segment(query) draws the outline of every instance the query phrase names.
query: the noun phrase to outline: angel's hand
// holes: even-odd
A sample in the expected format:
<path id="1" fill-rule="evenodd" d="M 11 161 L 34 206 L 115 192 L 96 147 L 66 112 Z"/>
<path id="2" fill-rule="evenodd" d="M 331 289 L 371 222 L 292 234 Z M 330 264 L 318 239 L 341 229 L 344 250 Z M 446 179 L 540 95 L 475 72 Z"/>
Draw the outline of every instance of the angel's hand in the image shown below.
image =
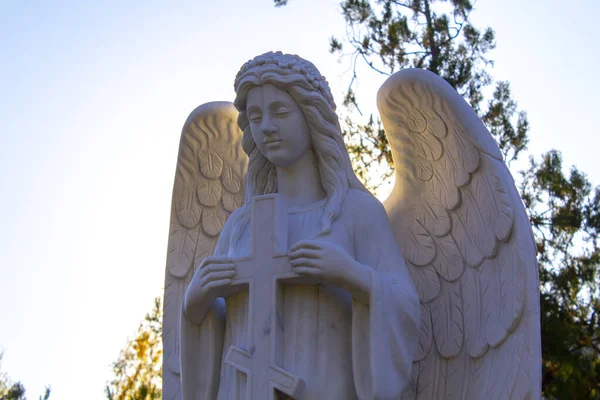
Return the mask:
<path id="1" fill-rule="evenodd" d="M 230 285 L 235 274 L 235 265 L 230 258 L 218 257 L 207 257 L 202 262 L 196 271 L 186 291 L 184 303 L 184 310 L 187 315 L 191 315 L 198 308 L 204 309 L 204 306 L 222 293 L 223 289 Z"/>
<path id="2" fill-rule="evenodd" d="M 290 249 L 289 258 L 295 273 L 302 275 L 310 276 L 329 284 L 348 290 L 354 296 L 363 300 L 369 297 L 371 284 L 370 268 L 359 263 L 342 248 L 330 242 L 314 240 L 304 240 L 298 242 Z"/>

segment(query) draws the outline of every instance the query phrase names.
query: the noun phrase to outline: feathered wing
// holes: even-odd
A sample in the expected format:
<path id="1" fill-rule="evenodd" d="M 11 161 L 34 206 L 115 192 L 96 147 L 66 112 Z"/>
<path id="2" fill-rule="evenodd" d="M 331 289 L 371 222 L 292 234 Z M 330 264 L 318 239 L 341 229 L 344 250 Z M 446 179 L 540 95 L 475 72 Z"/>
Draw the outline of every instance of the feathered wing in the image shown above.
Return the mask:
<path id="1" fill-rule="evenodd" d="M 179 335 L 183 297 L 194 271 L 204 258 L 212 254 L 227 217 L 244 202 L 244 187 L 247 164 L 247 157 L 241 147 L 242 134 L 236 122 L 238 113 L 231 102 L 215 102 L 201 105 L 192 112 L 185 123 L 181 135 L 172 200 L 165 283 L 163 329 L 163 400 L 181 400 L 181 392 Z"/>
<path id="2" fill-rule="evenodd" d="M 396 182 L 392 193 L 384 204 L 421 300 L 421 328 L 408 399 L 538 399 L 541 391 L 541 365 L 538 274 L 534 241 L 528 219 L 512 178 L 492 137 L 475 113 L 455 90 L 443 79 L 428 71 L 410 69 L 399 72 L 388 79 L 378 92 L 378 106 L 391 148 L 396 169 Z"/>

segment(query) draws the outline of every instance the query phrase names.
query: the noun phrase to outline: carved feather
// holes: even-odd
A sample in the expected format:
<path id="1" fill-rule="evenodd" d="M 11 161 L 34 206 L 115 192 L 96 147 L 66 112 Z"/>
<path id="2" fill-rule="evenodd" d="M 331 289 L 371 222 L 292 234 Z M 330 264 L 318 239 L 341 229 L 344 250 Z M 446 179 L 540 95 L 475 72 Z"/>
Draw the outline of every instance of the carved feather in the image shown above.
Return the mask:
<path id="1" fill-rule="evenodd" d="M 179 335 L 177 334 L 180 318 L 181 303 L 186 285 L 186 281 L 167 275 L 165 286 L 165 292 L 163 308 L 163 366 L 162 383 L 163 399 L 174 400 L 181 400 L 181 387 L 179 361 Z"/>
<path id="2" fill-rule="evenodd" d="M 240 178 L 239 174 L 235 170 L 235 166 L 231 165 L 225 165 L 223 170 L 222 179 L 223 187 L 229 192 L 233 194 L 237 193 L 241 190 L 243 182 Z"/>
<path id="3" fill-rule="evenodd" d="M 410 226 L 404 239 L 401 241 L 400 246 L 409 261 L 416 266 L 421 266 L 428 265 L 435 257 L 436 252 L 435 245 L 432 237 L 416 219 L 410 220 Z"/>
<path id="4" fill-rule="evenodd" d="M 461 284 L 463 288 L 463 305 L 465 332 L 465 343 L 468 354 L 474 358 L 478 358 L 485 354 L 489 346 L 487 342 L 484 334 L 482 316 L 482 297 L 479 279 L 479 270 L 470 267 L 466 269 L 461 277 Z"/>
<path id="5" fill-rule="evenodd" d="M 385 205 L 397 240 L 403 252 L 422 304 L 422 323 L 414 366 L 414 392 L 417 399 L 508 399 L 539 398 L 540 364 L 539 310 L 535 251 L 527 218 L 512 179 L 502 160 L 498 147 L 482 122 L 452 87 L 432 73 L 420 70 L 405 70 L 391 76 L 378 92 L 378 105 L 396 167 L 396 184 Z M 430 344 L 430 333 L 435 344 Z"/>
<path id="6" fill-rule="evenodd" d="M 247 159 L 241 147 L 241 132 L 236 124 L 237 112 L 231 103 L 220 102 L 204 104 L 193 111 L 188 118 L 182 130 L 174 185 L 166 270 L 163 325 L 163 399 L 181 400 L 179 333 L 183 298 L 188 284 L 194 272 L 203 259 L 213 253 L 220 233 L 227 218 L 244 201 L 244 191 L 240 189 L 244 186 Z"/>
<path id="7" fill-rule="evenodd" d="M 464 333 L 461 289 L 460 282 L 451 282 L 441 281 L 441 294 L 430 303 L 431 318 L 436 346 L 440 355 L 445 358 L 453 358 L 458 356 L 462 350 Z"/>
<path id="8" fill-rule="evenodd" d="M 222 197 L 222 183 L 217 179 L 208 179 L 208 178 L 197 184 L 197 192 L 198 200 L 202 206 L 209 207 L 214 207 L 218 204 Z"/>
<path id="9" fill-rule="evenodd" d="M 442 207 L 439 203 L 431 201 L 426 201 L 419 209 L 420 214 L 416 218 L 426 230 L 437 237 L 442 237 L 448 234 L 451 228 L 451 220 L 447 210 Z"/>
<path id="10" fill-rule="evenodd" d="M 433 336 L 431 320 L 431 315 L 429 310 L 429 306 L 421 303 L 421 322 L 420 327 L 419 338 L 417 346 L 417 350 L 414 359 L 415 361 L 419 361 L 426 357 L 430 350 L 432 343 Z"/>
<path id="11" fill-rule="evenodd" d="M 447 236 L 437 237 L 434 238 L 437 248 L 436 257 L 433 261 L 432 264 L 439 275 L 446 281 L 454 281 L 458 279 L 462 276 L 465 266 L 465 262 L 452 236 L 448 235 Z"/>
<path id="12" fill-rule="evenodd" d="M 437 297 L 440 292 L 440 280 L 438 275 L 432 266 L 416 267 L 408 261 L 409 267 L 409 271 L 416 288 L 417 292 L 422 303 L 428 303 Z"/>
<path id="13" fill-rule="evenodd" d="M 180 225 L 176 221 L 171 223 L 171 227 L 169 239 L 167 262 L 167 270 L 172 276 L 183 279 L 187 276 L 193 264 L 194 256 L 196 249 L 198 230 L 188 229 Z"/>

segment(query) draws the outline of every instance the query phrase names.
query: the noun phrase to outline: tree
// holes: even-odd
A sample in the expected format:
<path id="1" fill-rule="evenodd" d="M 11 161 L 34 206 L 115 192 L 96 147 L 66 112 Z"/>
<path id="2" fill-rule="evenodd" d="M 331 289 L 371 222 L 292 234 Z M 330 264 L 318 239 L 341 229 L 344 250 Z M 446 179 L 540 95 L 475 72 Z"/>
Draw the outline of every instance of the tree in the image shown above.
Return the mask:
<path id="1" fill-rule="evenodd" d="M 19 382 L 13 382 L 8 376 L 6 372 L 0 372 L 0 400 L 27 400 L 25 395 L 26 391 L 25 387 Z M 44 395 L 39 397 L 39 400 L 48 400 L 50 395 L 51 390 L 50 387 L 46 387 Z M 3 357 L 3 353 L 0 353 L 0 365 Z"/>
<path id="2" fill-rule="evenodd" d="M 380 74 L 390 75 L 400 69 L 411 67 L 427 69 L 443 77 L 465 98 L 486 124 L 509 162 L 517 158 L 527 145 L 528 122 L 526 114 L 517 110 L 516 104 L 512 98 L 508 82 L 497 82 L 492 98 L 484 105 L 484 90 L 493 82 L 488 70 L 492 63 L 486 54 L 495 47 L 495 34 L 491 28 L 479 30 L 469 23 L 469 14 L 474 10 L 469 0 L 453 0 L 449 6 L 447 0 L 412 0 L 398 1 L 391 0 L 371 2 L 366 0 L 347 0 L 341 2 L 342 13 L 347 23 L 347 38 L 343 41 L 336 38 L 330 39 L 330 51 L 341 56 L 348 56 L 353 67 L 353 75 L 345 97 L 344 107 L 361 111 L 353 89 L 357 79 L 357 65 L 361 61 Z M 357 172 L 370 188 L 375 189 L 387 179 L 372 179 L 368 172 L 376 168 L 388 178 L 393 174 L 393 165 L 390 149 L 380 121 L 371 116 L 365 123 L 358 123 L 356 113 L 350 112 L 351 117 L 346 118 L 344 133 Z M 350 51 L 345 53 L 345 47 L 350 47 Z"/>
<path id="3" fill-rule="evenodd" d="M 113 364 L 114 378 L 106 387 L 107 400 L 157 400 L 162 398 L 162 345 L 161 341 L 162 329 L 162 303 L 160 298 L 156 298 L 153 311 L 147 315 L 140 325 L 135 338 L 127 343 L 125 349 L 120 352 L 119 359 Z"/>
<path id="4" fill-rule="evenodd" d="M 359 104 L 352 87 L 358 79 L 357 63 L 362 62 L 374 70 L 387 75 L 406 67 L 425 68 L 443 77 L 468 101 L 489 129 L 509 164 L 527 151 L 529 124 L 525 112 L 518 110 L 507 82 L 496 82 L 489 98 L 484 95 L 494 83 L 489 71 L 493 64 L 487 54 L 495 47 L 495 36 L 492 28 L 478 29 L 470 24 L 469 17 L 474 8 L 471 0 L 342 0 L 340 6 L 347 25 L 348 37 L 342 40 L 333 37 L 329 42 L 332 53 L 348 57 L 353 67 L 353 74 L 344 103 L 351 118 L 345 118 L 344 134 L 355 168 L 367 186 L 375 190 L 381 181 L 371 179 L 370 172 L 375 170 L 384 171 L 388 177 L 392 175 L 393 164 L 389 147 L 381 124 L 373 115 L 358 123 Z M 521 178 L 518 185 L 533 227 L 538 249 L 541 291 L 543 394 L 547 399 L 600 399 L 600 304 L 597 281 L 600 258 L 598 235 L 600 228 L 600 189 L 594 189 L 583 173 L 575 168 L 565 175 L 560 152 L 553 151 L 539 157 L 530 157 L 529 169 L 512 175 Z M 141 326 L 137 336 L 143 338 L 138 346 L 137 339 L 130 343 L 115 366 L 116 377 L 107 390 L 110 399 L 147 399 L 150 393 L 159 393 L 159 386 L 143 383 L 147 388 L 137 394 L 140 387 L 132 378 L 137 372 L 141 382 L 155 382 L 161 362 L 148 362 L 151 353 L 160 358 L 160 311 L 154 308 L 152 335 L 143 337 Z M 274 0 L 275 6 L 284 6 L 288 0 Z M 117 388 L 127 388 L 127 394 L 117 395 Z"/>
<path id="5" fill-rule="evenodd" d="M 353 119 L 346 118 L 344 133 L 355 168 L 369 187 L 376 189 L 382 180 L 372 181 L 369 173 L 374 170 L 392 176 L 393 164 L 389 146 L 380 122 L 371 116 L 362 124 L 356 123 L 356 110 L 361 111 L 352 88 L 357 79 L 357 65 L 360 60 L 377 72 L 387 75 L 406 67 L 424 68 L 442 76 L 471 104 L 496 140 L 509 165 L 525 151 L 528 143 L 529 124 L 525 112 L 517 110 L 516 102 L 512 99 L 509 82 L 496 82 L 491 98 L 485 102 L 485 89 L 494 83 L 488 71 L 493 64 L 486 54 L 495 47 L 495 36 L 492 28 L 478 29 L 469 23 L 469 16 L 474 7 L 471 0 L 342 0 L 341 10 L 347 25 L 347 37 L 342 40 L 335 38 L 330 39 L 330 52 L 350 58 L 353 73 L 344 103 Z M 563 170 L 561 155 L 557 150 L 535 158 L 530 156 L 530 168 L 516 175 L 522 178 L 518 185 L 533 227 L 537 243 L 541 290 L 543 375 L 543 394 L 548 399 L 600 399 L 600 304 L 597 279 L 600 256 L 597 243 L 600 226 L 600 190 L 592 188 L 584 173 L 573 167 L 567 176 Z M 274 0 L 276 6 L 286 5 L 286 0 Z"/>
<path id="6" fill-rule="evenodd" d="M 541 290 L 543 373 L 543 392 L 547 399 L 575 398 L 580 399 L 600 399 L 600 347 L 599 324 L 600 302 L 598 290 L 598 266 L 600 262 L 600 253 L 598 247 L 598 235 L 600 228 L 600 189 L 593 190 L 590 183 L 582 172 L 573 167 L 568 175 L 564 174 L 560 152 L 552 151 L 542 156 L 540 161 L 532 159 L 530 168 L 524 172 L 521 193 L 533 225 L 537 243 Z"/>

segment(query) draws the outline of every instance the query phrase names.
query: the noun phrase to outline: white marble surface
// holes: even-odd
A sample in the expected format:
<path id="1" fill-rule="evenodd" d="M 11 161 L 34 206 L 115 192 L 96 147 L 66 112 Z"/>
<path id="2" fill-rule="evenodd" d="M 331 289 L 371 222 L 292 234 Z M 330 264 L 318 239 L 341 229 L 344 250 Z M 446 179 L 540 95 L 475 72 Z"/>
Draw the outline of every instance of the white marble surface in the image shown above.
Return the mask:
<path id="1" fill-rule="evenodd" d="M 296 56 L 268 53 L 245 63 L 235 80 L 235 109 L 230 103 L 210 103 L 199 107 L 189 116 L 183 130 L 175 180 L 165 291 L 163 399 L 278 399 L 279 391 L 297 400 L 324 398 L 330 399 L 465 398 L 538 398 L 540 381 L 539 307 L 534 247 L 530 227 L 511 178 L 489 133 L 466 103 L 441 79 L 425 71 L 407 70 L 394 75 L 381 87 L 377 103 L 392 147 L 397 172 L 395 189 L 384 207 L 357 181 L 344 146 L 334 104 L 327 82 L 312 64 Z"/>

